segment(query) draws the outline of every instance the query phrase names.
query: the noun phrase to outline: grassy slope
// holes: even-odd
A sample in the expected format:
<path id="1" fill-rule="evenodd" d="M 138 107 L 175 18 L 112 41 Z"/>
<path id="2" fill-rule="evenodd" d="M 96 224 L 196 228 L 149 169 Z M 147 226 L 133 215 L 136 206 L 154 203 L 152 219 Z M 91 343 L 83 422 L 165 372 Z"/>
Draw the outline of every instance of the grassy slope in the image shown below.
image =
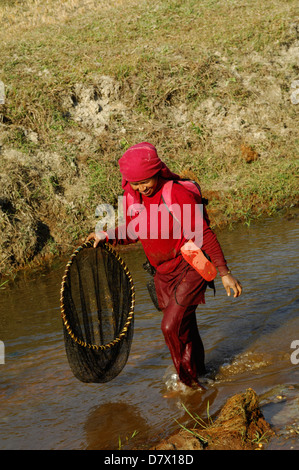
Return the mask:
<path id="1" fill-rule="evenodd" d="M 77 239 L 87 234 L 94 226 L 94 210 L 99 201 L 114 203 L 121 191 L 117 160 L 129 145 L 145 140 L 155 144 L 161 156 L 173 170 L 197 178 L 210 201 L 209 205 L 214 225 L 239 220 L 249 223 L 252 217 L 273 213 L 283 207 L 288 207 L 297 202 L 298 108 L 290 102 L 291 83 L 299 77 L 298 47 L 299 37 L 298 11 L 295 0 L 257 2 L 201 0 L 171 0 L 95 2 L 91 0 L 38 0 L 23 2 L 0 2 L 1 32 L 0 79 L 6 84 L 6 103 L 0 106 L 1 126 L 1 203 L 0 222 L 3 235 L 1 245 L 1 268 L 2 272 L 42 255 L 71 247 Z M 105 115 L 104 126 L 100 119 Z"/>

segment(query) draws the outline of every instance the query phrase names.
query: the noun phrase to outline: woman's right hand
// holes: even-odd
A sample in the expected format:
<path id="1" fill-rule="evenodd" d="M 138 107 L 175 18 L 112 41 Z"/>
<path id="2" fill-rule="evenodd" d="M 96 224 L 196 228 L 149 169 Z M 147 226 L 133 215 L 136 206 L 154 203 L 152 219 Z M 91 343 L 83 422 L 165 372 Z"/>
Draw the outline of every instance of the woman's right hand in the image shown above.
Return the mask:
<path id="1" fill-rule="evenodd" d="M 90 233 L 85 241 L 88 242 L 86 241 L 94 240 L 94 244 L 93 247 L 95 248 L 97 247 L 99 243 L 104 243 L 107 239 L 107 234 L 104 232 L 96 232 L 98 233 L 93 232 L 91 233 Z"/>

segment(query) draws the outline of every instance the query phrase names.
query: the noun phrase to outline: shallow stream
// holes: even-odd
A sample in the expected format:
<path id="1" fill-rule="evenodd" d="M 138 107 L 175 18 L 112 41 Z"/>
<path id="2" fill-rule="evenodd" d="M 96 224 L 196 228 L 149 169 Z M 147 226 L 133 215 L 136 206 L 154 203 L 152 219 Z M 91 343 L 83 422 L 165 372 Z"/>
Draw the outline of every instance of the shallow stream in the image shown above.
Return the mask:
<path id="1" fill-rule="evenodd" d="M 183 407 L 204 418 L 208 412 L 213 417 L 229 397 L 250 387 L 259 394 L 264 415 L 278 434 L 266 445 L 267 449 L 299 449 L 299 346 L 292 348 L 293 341 L 299 341 L 298 292 L 298 217 L 283 216 L 254 223 L 249 227 L 239 225 L 233 230 L 222 230 L 218 236 L 231 269 L 242 282 L 245 291 L 240 298 L 227 297 L 219 279 L 216 283 L 216 297 L 210 289 L 206 296 L 206 305 L 198 307 L 197 315 L 199 328 L 205 347 L 210 380 L 205 392 L 194 391 L 170 393 L 167 385 L 174 371 L 160 328 L 161 313 L 154 309 L 146 289 L 147 275 L 143 269 L 144 255 L 141 248 L 135 247 L 121 252 L 133 276 L 136 290 L 135 329 L 130 357 L 121 374 L 107 384 L 83 384 L 72 375 L 65 355 L 59 304 L 61 278 L 64 270 L 66 260 L 61 260 L 49 270 L 32 272 L 0 290 L 0 339 L 5 345 L 5 363 L 0 365 L 0 449 L 113 449 L 147 448 L 173 433 L 179 427 L 175 419 L 186 425 L 191 422 Z"/>

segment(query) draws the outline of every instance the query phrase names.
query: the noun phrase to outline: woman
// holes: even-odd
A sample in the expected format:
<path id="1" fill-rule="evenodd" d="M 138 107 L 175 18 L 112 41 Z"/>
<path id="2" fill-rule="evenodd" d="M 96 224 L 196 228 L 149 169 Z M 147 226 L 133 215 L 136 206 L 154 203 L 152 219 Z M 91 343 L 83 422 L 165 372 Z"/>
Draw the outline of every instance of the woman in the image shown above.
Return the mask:
<path id="1" fill-rule="evenodd" d="M 184 260 L 180 250 L 189 239 L 183 226 L 178 229 L 174 215 L 164 203 L 163 192 L 168 181 L 173 181 L 171 196 L 172 204 L 183 213 L 187 206 L 195 211 L 189 211 L 190 232 L 194 234 L 201 230 L 202 244 L 201 249 L 208 255 L 221 276 L 223 285 L 228 296 L 233 289 L 234 297 L 238 297 L 242 291 L 241 284 L 230 272 L 216 236 L 210 228 L 207 215 L 204 209 L 200 225 L 196 222 L 195 209 L 203 203 L 201 197 L 186 189 L 180 182 L 181 178 L 170 171 L 160 159 L 154 146 L 144 141 L 129 148 L 120 159 L 119 163 L 126 206 L 126 214 L 125 224 L 107 232 L 89 234 L 87 240 L 94 239 L 94 248 L 101 241 L 105 240 L 113 244 L 128 244 L 140 240 L 149 261 L 155 270 L 155 284 L 159 305 L 163 313 L 161 327 L 175 367 L 181 382 L 188 386 L 197 386 L 201 388 L 199 377 L 205 373 L 204 348 L 197 327 L 195 312 L 198 305 L 205 303 L 205 292 L 208 282 Z"/>

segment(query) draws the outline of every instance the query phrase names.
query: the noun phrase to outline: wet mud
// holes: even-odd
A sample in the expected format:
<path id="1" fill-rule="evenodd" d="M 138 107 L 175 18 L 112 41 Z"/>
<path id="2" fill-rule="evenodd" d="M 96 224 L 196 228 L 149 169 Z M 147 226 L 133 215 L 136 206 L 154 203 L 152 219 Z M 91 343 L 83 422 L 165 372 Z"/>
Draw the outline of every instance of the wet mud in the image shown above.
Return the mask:
<path id="1" fill-rule="evenodd" d="M 249 450 L 262 449 L 276 433 L 265 419 L 259 405 L 259 399 L 255 391 L 249 388 L 245 392 L 237 394 L 229 398 L 214 421 L 210 419 L 207 423 L 197 419 L 196 427 L 191 425 L 189 429 L 185 426 L 176 433 L 153 448 L 155 450 Z"/>

